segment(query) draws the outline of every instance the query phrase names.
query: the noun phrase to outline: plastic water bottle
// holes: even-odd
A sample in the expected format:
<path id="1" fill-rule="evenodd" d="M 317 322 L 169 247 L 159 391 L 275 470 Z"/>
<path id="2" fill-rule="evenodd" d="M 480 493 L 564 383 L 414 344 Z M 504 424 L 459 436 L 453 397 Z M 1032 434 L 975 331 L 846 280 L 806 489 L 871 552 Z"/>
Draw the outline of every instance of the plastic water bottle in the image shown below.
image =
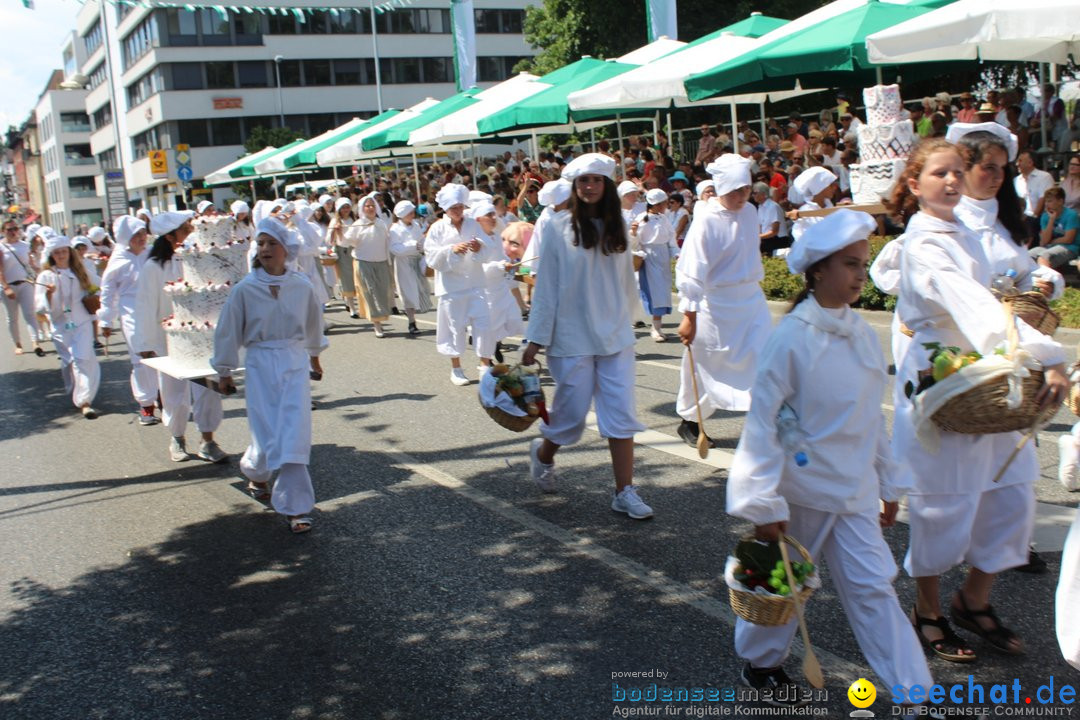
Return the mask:
<path id="1" fill-rule="evenodd" d="M 992 282 L 992 289 L 1003 295 L 1012 295 L 1017 293 L 1015 282 L 1017 275 L 1016 269 L 1009 268 L 1004 274 L 997 275 Z"/>
<path id="2" fill-rule="evenodd" d="M 805 448 L 808 438 L 807 433 L 800 427 L 797 416 L 791 407 L 786 402 L 781 408 L 776 419 L 778 439 L 785 452 L 793 457 L 797 466 L 802 468 L 810 462 Z"/>

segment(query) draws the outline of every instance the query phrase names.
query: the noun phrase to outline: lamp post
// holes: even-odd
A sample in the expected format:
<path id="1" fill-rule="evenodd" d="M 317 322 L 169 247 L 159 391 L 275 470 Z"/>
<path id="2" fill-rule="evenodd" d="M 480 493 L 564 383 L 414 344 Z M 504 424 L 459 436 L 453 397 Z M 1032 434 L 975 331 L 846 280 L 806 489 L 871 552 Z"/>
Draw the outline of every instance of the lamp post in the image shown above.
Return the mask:
<path id="1" fill-rule="evenodd" d="M 280 73 L 280 64 L 284 57 L 279 54 L 274 56 L 276 81 L 280 123 L 281 127 L 284 128 L 285 126 Z"/>
<path id="2" fill-rule="evenodd" d="M 378 110 L 380 115 L 383 111 L 383 106 L 381 82 L 381 72 L 377 38 L 376 15 L 374 0 L 369 0 L 373 46 L 374 62 L 376 83 Z"/>

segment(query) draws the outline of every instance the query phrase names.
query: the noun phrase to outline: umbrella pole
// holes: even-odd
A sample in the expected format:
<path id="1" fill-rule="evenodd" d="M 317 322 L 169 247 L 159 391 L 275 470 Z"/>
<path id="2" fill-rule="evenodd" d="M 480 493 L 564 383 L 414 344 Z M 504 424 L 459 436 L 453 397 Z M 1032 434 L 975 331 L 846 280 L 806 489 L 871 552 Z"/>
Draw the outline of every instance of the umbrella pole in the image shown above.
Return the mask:
<path id="1" fill-rule="evenodd" d="M 539 151 L 537 137 L 534 130 L 531 134 L 533 153 L 533 161 L 539 163 Z"/>
<path id="2" fill-rule="evenodd" d="M 590 131 L 590 141 L 592 148 L 592 152 L 596 152 L 595 130 L 591 128 Z"/>
<path id="3" fill-rule="evenodd" d="M 1046 148 L 1048 143 L 1047 132 L 1047 121 L 1046 112 L 1040 112 L 1040 130 L 1041 142 L 1040 149 Z M 1046 83 L 1046 64 L 1039 62 L 1039 72 L 1040 92 L 1041 94 Z M 1042 101 L 1045 106 L 1046 99 L 1044 96 Z"/>
<path id="4" fill-rule="evenodd" d="M 256 197 L 255 183 L 254 179 L 250 179 L 250 186 L 252 198 L 253 205 L 257 198 Z"/>
<path id="5" fill-rule="evenodd" d="M 767 131 L 765 115 L 765 102 L 763 99 L 760 103 L 760 116 L 761 138 L 763 143 L 767 136 Z"/>
<path id="6" fill-rule="evenodd" d="M 875 70 L 876 72 L 876 85 L 883 85 L 883 74 L 881 66 L 876 66 Z"/>
<path id="7" fill-rule="evenodd" d="M 419 175 L 417 154 L 415 151 L 412 156 L 413 163 L 414 179 L 416 187 L 416 204 L 420 205 L 420 180 Z"/>
<path id="8" fill-rule="evenodd" d="M 279 199 L 280 195 L 279 194 L 279 190 L 277 184 L 277 179 L 275 175 L 271 175 L 271 180 L 274 190 L 274 195 L 275 199 Z"/>
<path id="9" fill-rule="evenodd" d="M 621 158 L 622 148 L 622 137 L 623 135 L 621 123 L 621 114 L 617 113 L 616 116 L 616 126 L 617 130 L 616 147 L 614 148 L 614 152 L 619 153 Z M 625 174 L 624 172 L 625 168 L 624 164 L 620 161 L 618 169 L 621 178 L 625 179 Z"/>
<path id="10" fill-rule="evenodd" d="M 669 111 L 666 115 L 666 135 L 670 146 L 674 139 L 673 136 L 673 130 L 672 123 L 671 114 Z"/>
<path id="11" fill-rule="evenodd" d="M 737 155 L 739 151 L 738 132 L 737 108 L 733 99 L 730 103 L 730 107 L 732 128 L 732 145 L 734 151 Z"/>
<path id="12" fill-rule="evenodd" d="M 653 141 L 655 142 L 656 137 L 659 131 L 660 121 L 660 112 L 658 109 L 655 113 L 653 120 Z"/>

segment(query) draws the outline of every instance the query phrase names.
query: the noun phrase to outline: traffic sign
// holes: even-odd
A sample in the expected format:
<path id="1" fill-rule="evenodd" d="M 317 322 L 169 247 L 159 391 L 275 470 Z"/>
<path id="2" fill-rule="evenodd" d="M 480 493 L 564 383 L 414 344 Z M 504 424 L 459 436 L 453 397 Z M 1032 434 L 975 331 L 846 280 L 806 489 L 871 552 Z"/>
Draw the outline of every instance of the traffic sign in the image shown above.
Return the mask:
<path id="1" fill-rule="evenodd" d="M 162 150 L 149 150 L 148 155 L 152 177 L 157 178 L 168 176 L 168 164 L 166 151 Z"/>
<path id="2" fill-rule="evenodd" d="M 191 181 L 193 177 L 193 172 L 190 166 L 184 165 L 177 168 L 177 176 L 180 181 L 186 183 Z"/>

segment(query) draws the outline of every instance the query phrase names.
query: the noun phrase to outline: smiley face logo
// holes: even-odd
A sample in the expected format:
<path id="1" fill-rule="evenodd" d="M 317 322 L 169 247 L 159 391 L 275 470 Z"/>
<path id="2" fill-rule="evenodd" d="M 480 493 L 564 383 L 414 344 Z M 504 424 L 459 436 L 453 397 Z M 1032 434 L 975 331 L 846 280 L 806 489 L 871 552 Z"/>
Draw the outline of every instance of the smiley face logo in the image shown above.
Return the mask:
<path id="1" fill-rule="evenodd" d="M 852 705 L 857 708 L 866 708 L 873 704 L 876 698 L 876 689 L 874 685 L 864 678 L 860 678 L 848 688 L 848 698 Z"/>

